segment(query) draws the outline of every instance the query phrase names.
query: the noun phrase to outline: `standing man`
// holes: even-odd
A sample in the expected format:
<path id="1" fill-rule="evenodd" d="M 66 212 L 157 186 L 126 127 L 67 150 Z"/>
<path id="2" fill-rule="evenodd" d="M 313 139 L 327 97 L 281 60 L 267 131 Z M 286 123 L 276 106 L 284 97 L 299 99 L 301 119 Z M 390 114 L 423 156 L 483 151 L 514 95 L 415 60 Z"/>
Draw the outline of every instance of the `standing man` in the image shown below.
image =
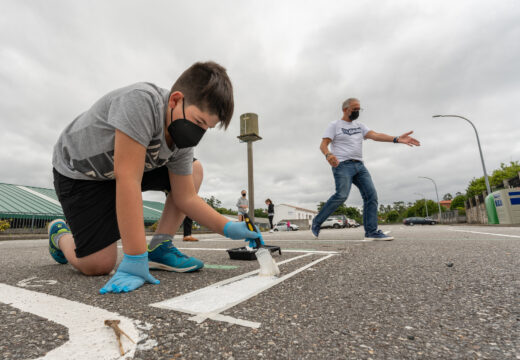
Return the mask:
<path id="1" fill-rule="evenodd" d="M 335 194 L 330 197 L 313 221 L 311 229 L 314 236 L 318 238 L 321 225 L 348 197 L 352 183 L 356 185 L 360 191 L 363 201 L 363 224 L 365 231 L 365 240 L 378 240 L 389 241 L 395 238 L 386 235 L 378 229 L 377 218 L 377 212 L 378 204 L 376 191 L 370 175 L 362 160 L 362 141 L 368 139 L 383 142 L 403 143 L 412 146 L 420 146 L 420 142 L 410 136 L 411 131 L 395 137 L 371 130 L 365 125 L 357 121 L 361 109 L 359 100 L 355 98 L 349 98 L 342 103 L 343 117 L 339 120 L 331 122 L 324 133 L 320 147 L 321 151 L 332 168 L 336 189 Z M 329 144 L 332 144 L 330 152 Z"/>
<path id="2" fill-rule="evenodd" d="M 236 203 L 238 215 L 238 220 L 239 222 L 244 221 L 244 214 L 248 214 L 248 200 L 246 197 L 246 190 L 242 190 L 241 195 L 241 196 L 237 201 L 237 205 Z"/>

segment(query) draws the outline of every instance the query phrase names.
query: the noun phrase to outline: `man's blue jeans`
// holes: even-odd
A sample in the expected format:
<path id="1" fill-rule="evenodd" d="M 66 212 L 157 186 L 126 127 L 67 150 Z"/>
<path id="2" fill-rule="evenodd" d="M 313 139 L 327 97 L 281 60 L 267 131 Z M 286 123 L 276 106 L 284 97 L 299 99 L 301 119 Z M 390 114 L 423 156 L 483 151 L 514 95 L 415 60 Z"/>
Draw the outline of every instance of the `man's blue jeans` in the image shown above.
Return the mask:
<path id="1" fill-rule="evenodd" d="M 378 204 L 377 193 L 371 178 L 370 174 L 362 162 L 347 160 L 342 162 L 336 167 L 331 168 L 334 176 L 336 190 L 335 194 L 330 197 L 313 221 L 314 224 L 320 225 L 342 204 L 347 200 L 352 184 L 356 185 L 360 191 L 363 201 L 363 224 L 365 231 L 365 236 L 370 236 L 376 232 L 378 227 L 377 220 L 377 210 Z"/>

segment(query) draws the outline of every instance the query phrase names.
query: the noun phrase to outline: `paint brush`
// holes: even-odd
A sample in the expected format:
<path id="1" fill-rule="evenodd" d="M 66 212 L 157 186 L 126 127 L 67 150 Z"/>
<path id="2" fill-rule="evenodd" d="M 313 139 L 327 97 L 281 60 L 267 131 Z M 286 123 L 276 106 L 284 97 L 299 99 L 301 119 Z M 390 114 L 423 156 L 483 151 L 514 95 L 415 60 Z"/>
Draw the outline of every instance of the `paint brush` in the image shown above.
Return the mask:
<path id="1" fill-rule="evenodd" d="M 257 250 L 255 254 L 260 265 L 260 269 L 259 276 L 277 276 L 281 273 L 276 263 L 272 257 L 270 251 L 262 245 L 260 238 L 256 238 L 255 241 L 256 242 Z M 250 231 L 254 231 L 260 233 L 252 223 L 248 215 L 244 213 L 244 220 L 247 226 Z"/>

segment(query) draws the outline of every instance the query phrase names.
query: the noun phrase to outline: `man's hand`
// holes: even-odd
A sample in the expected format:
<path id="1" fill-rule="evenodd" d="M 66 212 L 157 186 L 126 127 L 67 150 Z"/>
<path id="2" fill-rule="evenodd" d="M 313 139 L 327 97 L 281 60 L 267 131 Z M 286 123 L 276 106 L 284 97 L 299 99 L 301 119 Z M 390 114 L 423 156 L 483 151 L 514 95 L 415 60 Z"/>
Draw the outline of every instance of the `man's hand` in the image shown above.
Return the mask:
<path id="1" fill-rule="evenodd" d="M 408 131 L 410 132 L 405 133 L 398 138 L 398 143 L 401 143 L 406 144 L 409 146 L 420 146 L 420 142 L 414 138 L 410 136 L 408 136 L 414 132 L 412 131 Z"/>
<path id="2" fill-rule="evenodd" d="M 339 163 L 338 159 L 334 155 L 330 153 L 330 155 L 328 155 L 326 159 L 331 166 L 333 167 L 337 167 L 339 164 Z"/>
<path id="3" fill-rule="evenodd" d="M 133 291 L 141 286 L 146 282 L 154 284 L 159 284 L 159 280 L 155 279 L 149 272 L 148 257 L 148 253 L 146 252 L 139 255 L 127 255 L 125 254 L 122 261 L 113 277 L 99 290 L 100 294 L 104 294 L 110 292 L 117 293 Z"/>

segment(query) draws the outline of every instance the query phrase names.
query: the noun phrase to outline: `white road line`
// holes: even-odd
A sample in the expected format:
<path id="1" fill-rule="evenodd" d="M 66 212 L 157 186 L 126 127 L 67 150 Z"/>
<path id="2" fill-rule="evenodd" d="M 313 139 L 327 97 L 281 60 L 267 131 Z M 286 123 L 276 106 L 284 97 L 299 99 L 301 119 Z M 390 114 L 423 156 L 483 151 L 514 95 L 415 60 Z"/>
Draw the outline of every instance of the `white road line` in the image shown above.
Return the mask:
<path id="1" fill-rule="evenodd" d="M 490 235 L 506 237 L 519 238 L 520 238 L 520 235 L 511 235 L 503 234 L 491 233 L 474 231 L 464 230 L 452 229 L 448 229 L 448 230 L 456 232 L 464 232 L 478 234 Z"/>
<path id="2" fill-rule="evenodd" d="M 283 252 L 292 253 L 299 253 L 320 254 L 338 254 L 338 252 L 336 251 L 330 251 L 312 250 L 308 250 L 288 249 L 282 249 L 282 254 Z M 186 247 L 177 247 L 178 250 L 186 250 L 207 251 L 226 251 L 229 249 L 225 248 L 206 248 Z M 117 247 L 121 249 L 123 245 L 118 245 Z M 282 263 L 278 263 L 278 264 L 282 264 L 285 262 L 280 262 Z M 364 239 L 363 242 L 365 242 Z"/>
<path id="3" fill-rule="evenodd" d="M 149 305 L 151 306 L 173 310 L 195 315 L 189 319 L 199 323 L 209 318 L 218 321 L 223 321 L 244 326 L 256 328 L 260 326 L 260 323 L 252 322 L 219 314 L 242 302 L 247 300 L 309 268 L 322 261 L 334 256 L 334 254 L 328 254 L 294 271 L 279 278 L 275 277 L 262 277 L 255 275 L 260 271 L 257 270 L 244 274 L 216 283 L 204 288 L 167 300 Z M 314 253 L 307 253 L 281 262 L 277 264 L 279 265 L 304 257 L 312 255 Z"/>
<path id="4" fill-rule="evenodd" d="M 48 201 L 54 204 L 59 206 L 61 209 L 61 205 L 60 202 L 52 198 L 40 193 L 26 187 L 22 186 L 16 186 L 20 189 L 30 193 Z"/>
<path id="5" fill-rule="evenodd" d="M 31 313 L 62 325 L 68 328 L 69 340 L 61 346 L 50 351 L 39 359 L 129 359 L 133 358 L 137 346 L 124 337 L 122 341 L 126 353 L 124 357 L 120 356 L 118 342 L 112 329 L 104 325 L 104 320 L 121 320 L 120 326 L 136 343 L 148 336 L 138 332 L 136 321 L 106 310 L 73 301 L 42 293 L 16 287 L 0 283 L 0 302 L 7 304 L 22 311 Z"/>

